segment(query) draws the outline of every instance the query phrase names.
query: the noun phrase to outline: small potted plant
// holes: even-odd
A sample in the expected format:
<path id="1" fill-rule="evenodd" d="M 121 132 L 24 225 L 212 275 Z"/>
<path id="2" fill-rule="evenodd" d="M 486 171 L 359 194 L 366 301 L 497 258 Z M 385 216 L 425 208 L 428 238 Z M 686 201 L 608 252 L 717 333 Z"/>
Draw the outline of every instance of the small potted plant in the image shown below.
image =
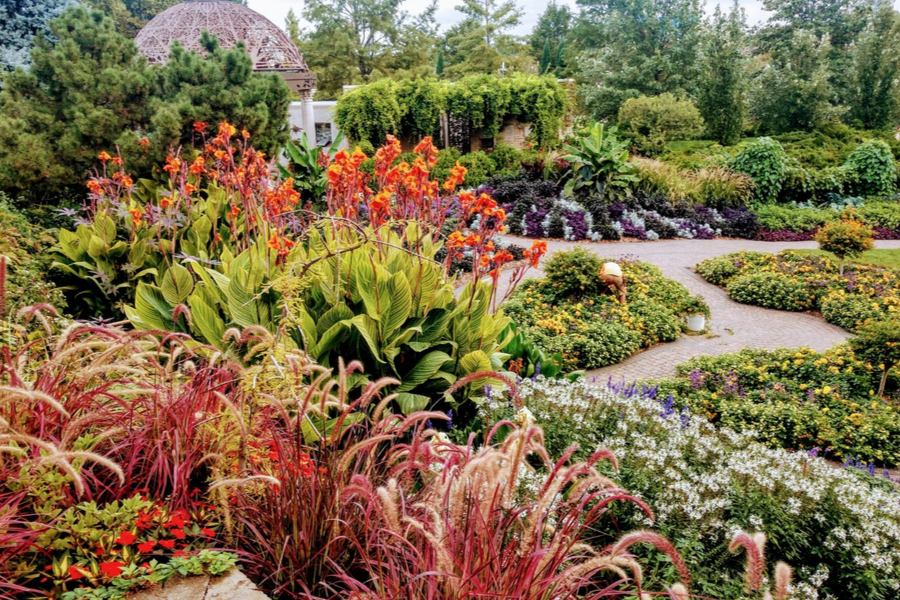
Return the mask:
<path id="1" fill-rule="evenodd" d="M 698 295 L 690 297 L 684 304 L 682 313 L 686 318 L 686 325 L 688 330 L 695 332 L 699 332 L 704 330 L 706 325 L 706 321 L 711 315 L 709 306 L 701 296 Z"/>

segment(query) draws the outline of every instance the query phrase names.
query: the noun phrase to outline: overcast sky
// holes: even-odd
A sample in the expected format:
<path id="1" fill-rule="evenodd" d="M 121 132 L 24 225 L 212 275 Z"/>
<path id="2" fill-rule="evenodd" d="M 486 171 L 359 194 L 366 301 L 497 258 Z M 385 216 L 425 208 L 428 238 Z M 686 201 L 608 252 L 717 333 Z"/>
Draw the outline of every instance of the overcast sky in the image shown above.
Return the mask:
<path id="1" fill-rule="evenodd" d="M 248 0 L 249 7 L 263 14 L 280 27 L 284 28 L 286 15 L 291 8 L 300 17 L 304 4 L 303 0 Z M 518 4 L 524 9 L 525 13 L 521 23 L 514 33 L 521 34 L 529 33 L 548 3 L 547 0 L 518 0 Z M 444 31 L 462 17 L 453 7 L 461 3 L 457 0 L 438 0 L 437 21 Z M 762 0 L 739 0 L 746 12 L 748 23 L 753 25 L 765 20 L 766 14 L 762 7 Z M 406 0 L 402 5 L 405 10 L 415 14 L 427 7 L 428 0 Z M 724 4 L 723 8 L 731 7 L 731 0 L 708 0 L 706 7 L 710 12 L 716 4 Z M 558 0 L 559 3 L 567 4 L 574 8 L 576 4 L 574 0 Z"/>

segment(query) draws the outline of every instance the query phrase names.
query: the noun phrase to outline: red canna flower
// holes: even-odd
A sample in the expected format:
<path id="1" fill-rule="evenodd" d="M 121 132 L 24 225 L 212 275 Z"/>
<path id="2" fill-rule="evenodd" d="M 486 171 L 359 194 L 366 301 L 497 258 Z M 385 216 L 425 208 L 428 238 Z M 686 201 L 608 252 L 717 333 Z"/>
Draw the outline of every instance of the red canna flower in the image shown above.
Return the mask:
<path id="1" fill-rule="evenodd" d="M 117 562 L 104 562 L 99 565 L 101 573 L 108 578 L 113 578 L 118 577 L 121 573 L 124 566 L 124 563 L 116 561 Z"/>

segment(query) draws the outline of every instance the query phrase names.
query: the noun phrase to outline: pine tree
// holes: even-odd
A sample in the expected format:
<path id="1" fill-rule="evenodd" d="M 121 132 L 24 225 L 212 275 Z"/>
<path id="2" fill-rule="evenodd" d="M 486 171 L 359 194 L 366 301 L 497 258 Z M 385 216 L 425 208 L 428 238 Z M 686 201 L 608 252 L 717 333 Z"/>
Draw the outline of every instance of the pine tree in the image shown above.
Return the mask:
<path id="1" fill-rule="evenodd" d="M 17 67 L 27 67 L 30 62 L 29 54 L 33 44 L 34 37 L 40 32 L 48 35 L 49 31 L 47 25 L 48 21 L 57 17 L 68 7 L 75 4 L 77 0 L 3 0 L 0 4 L 0 71 L 10 71 Z"/>
<path id="2" fill-rule="evenodd" d="M 546 74 L 551 67 L 551 60 L 550 39 L 545 40 L 543 49 L 540 60 L 540 74 Z"/>
<path id="3" fill-rule="evenodd" d="M 708 136 L 724 145 L 734 145 L 740 138 L 744 117 L 744 61 L 741 51 L 745 24 L 743 12 L 736 0 L 730 13 L 726 16 L 717 5 L 708 28 L 702 56 L 702 68 L 697 103 L 706 124 Z"/>
<path id="4" fill-rule="evenodd" d="M 59 39 L 55 45 L 39 34 L 31 55 L 33 63 L 30 71 L 16 70 L 5 78 L 0 96 L 0 190 L 28 191 L 38 200 L 46 200 L 68 188 L 84 193 L 83 183 L 100 152 L 121 149 L 134 176 L 149 175 L 151 166 L 160 162 L 168 148 L 192 144 L 192 122 L 203 121 L 213 124 L 225 120 L 252 133 L 254 146 L 272 156 L 288 138 L 287 113 L 290 91 L 279 75 L 253 73 L 250 57 L 242 47 L 223 50 L 208 34 L 202 39 L 210 56 L 206 58 L 176 46 L 167 65 L 149 67 L 132 42 L 117 31 L 112 20 L 98 12 L 76 6 L 49 24 L 51 34 Z M 141 136 L 151 140 L 151 154 L 139 150 L 137 142 Z"/>
<path id="5" fill-rule="evenodd" d="M 89 169 L 95 166 L 98 152 L 114 150 L 124 132 L 137 129 L 149 121 L 149 79 L 145 59 L 139 55 L 134 44 L 116 31 L 112 21 L 82 7 L 75 7 L 49 23 L 50 33 L 59 40 L 54 45 L 42 33 L 37 36 L 31 55 L 32 64 L 29 71 L 16 70 L 5 78 L 0 96 L 0 189 L 31 189 L 39 194 L 83 181 Z"/>
<path id="6" fill-rule="evenodd" d="M 853 64 L 850 80 L 850 119 L 866 129 L 875 129 L 894 124 L 898 114 L 898 80 L 900 80 L 900 25 L 897 14 L 893 9 L 889 1 L 882 1 L 866 28 L 857 40 L 852 53 Z"/>

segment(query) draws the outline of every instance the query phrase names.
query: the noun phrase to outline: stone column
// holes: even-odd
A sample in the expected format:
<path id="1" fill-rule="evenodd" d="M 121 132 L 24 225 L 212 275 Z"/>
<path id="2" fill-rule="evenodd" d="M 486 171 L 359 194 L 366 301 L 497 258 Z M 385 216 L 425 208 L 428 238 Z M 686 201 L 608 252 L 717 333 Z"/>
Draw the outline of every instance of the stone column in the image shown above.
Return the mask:
<path id="1" fill-rule="evenodd" d="M 315 127 L 315 119 L 313 107 L 313 96 L 316 90 L 313 89 L 309 90 L 304 90 L 300 92 L 302 108 L 302 118 L 303 128 L 307 134 L 307 138 L 311 146 L 315 146 L 317 142 Z"/>

